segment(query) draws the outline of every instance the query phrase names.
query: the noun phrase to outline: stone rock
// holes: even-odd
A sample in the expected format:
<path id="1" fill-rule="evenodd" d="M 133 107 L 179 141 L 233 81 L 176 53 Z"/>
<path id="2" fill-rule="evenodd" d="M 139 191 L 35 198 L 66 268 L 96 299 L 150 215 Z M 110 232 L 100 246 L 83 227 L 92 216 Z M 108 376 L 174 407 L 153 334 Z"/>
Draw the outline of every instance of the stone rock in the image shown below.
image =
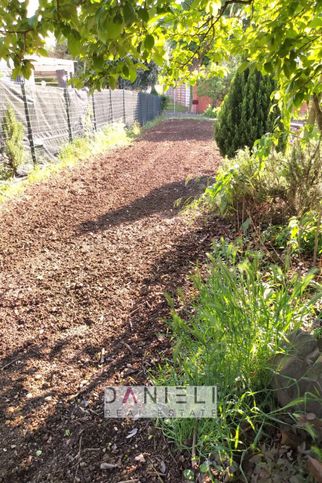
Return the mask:
<path id="1" fill-rule="evenodd" d="M 115 463 L 111 463 L 103 462 L 100 465 L 100 469 L 105 470 L 111 470 L 116 468 L 119 467 L 119 464 Z"/>
<path id="2" fill-rule="evenodd" d="M 319 355 L 319 356 L 312 365 L 307 372 L 307 374 L 306 374 L 308 378 L 312 378 L 315 380 L 321 381 L 322 383 L 322 354 Z"/>
<path id="3" fill-rule="evenodd" d="M 318 418 L 322 418 L 322 353 L 320 352 L 316 338 L 311 335 L 300 330 L 291 334 L 289 338 L 290 346 L 290 350 L 286 355 L 281 355 L 274 360 L 275 373 L 272 382 L 273 389 L 276 391 L 276 397 L 280 405 L 284 406 L 300 398 L 304 398 L 305 403 L 296 405 L 296 409 L 315 414 Z"/>
<path id="4" fill-rule="evenodd" d="M 301 330 L 299 330 L 292 333 L 288 338 L 291 347 L 298 356 L 304 358 L 318 349 L 318 344 L 316 338 L 312 335 Z"/>
<path id="5" fill-rule="evenodd" d="M 308 425 L 313 429 L 315 436 L 316 442 L 321 444 L 322 440 L 322 419 L 317 418 L 316 414 L 312 413 L 307 413 L 305 414 L 301 414 L 299 417 L 296 427 L 301 430 L 306 430 L 308 426 Z"/>
<path id="6" fill-rule="evenodd" d="M 308 459 L 308 470 L 311 475 L 317 483 L 322 483 L 322 463 L 314 458 L 313 458 L 309 456 Z"/>
<path id="7" fill-rule="evenodd" d="M 299 386 L 298 382 L 305 373 L 308 367 L 306 362 L 296 356 L 297 355 L 290 356 L 285 355 L 281 360 L 272 381 L 273 387 L 276 391 L 276 396 L 278 401 L 281 406 L 285 406 L 295 399 L 299 398 Z"/>
<path id="8" fill-rule="evenodd" d="M 319 337 L 317 341 L 318 345 L 319 351 L 322 352 L 322 337 L 321 337 L 320 338 Z"/>
<path id="9" fill-rule="evenodd" d="M 17 171 L 18 177 L 26 177 L 34 168 L 32 164 L 26 163 L 27 164 L 23 164 L 17 168 Z"/>
<path id="10" fill-rule="evenodd" d="M 322 418 L 322 353 L 315 362 L 309 368 L 306 373 L 305 377 L 307 392 L 313 395 L 311 401 L 308 401 L 306 405 L 306 410 L 310 412 L 314 413 L 320 418 Z M 316 400 L 313 399 L 316 397 Z"/>

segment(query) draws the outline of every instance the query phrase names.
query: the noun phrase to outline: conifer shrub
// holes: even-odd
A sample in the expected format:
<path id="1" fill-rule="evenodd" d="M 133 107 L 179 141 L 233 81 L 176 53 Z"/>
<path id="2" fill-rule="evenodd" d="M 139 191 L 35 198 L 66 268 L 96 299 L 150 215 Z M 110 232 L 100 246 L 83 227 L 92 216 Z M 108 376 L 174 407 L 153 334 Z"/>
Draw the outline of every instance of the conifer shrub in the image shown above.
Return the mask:
<path id="1" fill-rule="evenodd" d="M 22 123 L 17 120 L 13 107 L 9 106 L 6 111 L 2 123 L 2 131 L 4 139 L 4 143 L 3 152 L 5 156 L 6 164 L 6 169 L 8 176 L 17 176 L 17 170 L 24 160 L 23 133 L 23 127 Z"/>
<path id="2" fill-rule="evenodd" d="M 275 83 L 269 76 L 264 77 L 257 71 L 252 72 L 248 69 L 243 72 L 236 74 L 233 80 L 228 93 L 224 99 L 216 125 L 215 130 L 215 138 L 221 153 L 224 156 L 232 157 L 236 154 L 237 150 L 246 147 L 252 148 L 255 141 L 260 138 L 265 134 L 273 131 L 274 124 L 280 113 L 276 107 L 270 112 L 271 104 L 271 94 L 275 88 Z"/>

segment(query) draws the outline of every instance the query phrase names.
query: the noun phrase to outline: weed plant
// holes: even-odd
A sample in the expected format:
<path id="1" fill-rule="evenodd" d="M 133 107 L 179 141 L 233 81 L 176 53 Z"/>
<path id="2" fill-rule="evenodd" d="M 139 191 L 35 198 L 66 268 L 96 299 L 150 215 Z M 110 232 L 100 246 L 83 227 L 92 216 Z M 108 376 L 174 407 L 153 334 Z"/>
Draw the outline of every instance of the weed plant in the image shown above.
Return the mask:
<path id="1" fill-rule="evenodd" d="M 321 296 L 319 291 L 307 298 L 308 287 L 313 283 L 313 272 L 302 277 L 295 275 L 289 280 L 279 266 L 264 266 L 262 252 L 247 252 L 241 256 L 239 245 L 222 243 L 216 246 L 209 256 L 208 273 L 205 282 L 199 273 L 193 279 L 198 295 L 191 308 L 191 316 L 185 319 L 173 310 L 171 323 L 174 345 L 172 361 L 159 368 L 156 382 L 161 385 L 218 385 L 218 417 L 214 419 L 199 419 L 195 449 L 202 457 L 215 461 L 217 465 L 231 464 L 234 457 L 259 441 L 269 425 L 277 421 L 278 415 L 270 385 L 273 370 L 272 361 L 276 354 L 285 352 L 287 336 L 289 332 L 302 326 L 304 320 L 312 315 L 314 303 Z M 191 448 L 192 435 L 194 424 L 191 419 L 171 419 L 162 422 L 163 432 L 181 448 Z"/>

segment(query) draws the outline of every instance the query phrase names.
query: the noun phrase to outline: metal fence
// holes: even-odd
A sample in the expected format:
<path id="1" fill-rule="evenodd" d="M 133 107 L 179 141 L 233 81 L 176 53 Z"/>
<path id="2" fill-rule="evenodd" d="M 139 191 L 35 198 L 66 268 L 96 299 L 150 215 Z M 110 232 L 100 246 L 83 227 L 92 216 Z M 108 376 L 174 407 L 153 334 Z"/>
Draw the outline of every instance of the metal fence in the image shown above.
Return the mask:
<path id="1" fill-rule="evenodd" d="M 87 90 L 78 90 L 71 88 L 64 88 L 0 81 L 0 164 L 4 145 L 3 118 L 8 106 L 12 106 L 16 114 L 17 119 L 24 125 L 24 144 L 30 155 L 31 160 L 35 163 L 55 158 L 62 146 L 78 137 L 92 133 L 112 123 L 121 122 L 128 126 L 132 125 L 136 121 L 142 125 L 158 116 L 161 111 L 160 97 L 141 92 L 122 90 L 103 90 L 90 95 Z"/>

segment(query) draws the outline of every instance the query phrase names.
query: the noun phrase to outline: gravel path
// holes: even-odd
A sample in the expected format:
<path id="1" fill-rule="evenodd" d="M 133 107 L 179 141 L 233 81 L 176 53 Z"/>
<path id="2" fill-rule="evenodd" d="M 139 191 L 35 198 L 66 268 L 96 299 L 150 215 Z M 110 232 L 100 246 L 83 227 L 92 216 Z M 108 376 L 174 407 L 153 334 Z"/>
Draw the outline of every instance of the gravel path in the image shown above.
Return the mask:
<path id="1" fill-rule="evenodd" d="M 190 222 L 179 214 L 173 203 L 178 199 L 193 195 L 201 189 L 206 178 L 214 173 L 219 156 L 213 143 L 213 125 L 205 120 L 168 120 L 148 131 L 130 146 L 112 151 L 98 160 L 91 160 L 46 182 L 31 186 L 20 199 L 6 204 L 0 210 L 0 323 L 1 329 L 0 360 L 0 442 L 0 482 L 49 482 L 116 482 L 129 479 L 142 482 L 165 481 L 179 481 L 185 457 L 176 458 L 175 451 L 150 422 L 113 421 L 102 419 L 102 391 L 105 384 L 144 383 L 148 379 L 147 371 L 170 354 L 164 319 L 170 314 L 164 297 L 164 291 L 175 293 L 177 287 L 185 284 L 194 262 L 204 256 L 214 234 L 222 234 L 224 227 Z M 114 469 L 102 470 L 99 465 L 103 462 L 117 465 Z M 125 437 L 134 426 L 138 428 L 137 435 L 129 440 Z M 145 458 L 134 459 L 142 453 Z"/>

